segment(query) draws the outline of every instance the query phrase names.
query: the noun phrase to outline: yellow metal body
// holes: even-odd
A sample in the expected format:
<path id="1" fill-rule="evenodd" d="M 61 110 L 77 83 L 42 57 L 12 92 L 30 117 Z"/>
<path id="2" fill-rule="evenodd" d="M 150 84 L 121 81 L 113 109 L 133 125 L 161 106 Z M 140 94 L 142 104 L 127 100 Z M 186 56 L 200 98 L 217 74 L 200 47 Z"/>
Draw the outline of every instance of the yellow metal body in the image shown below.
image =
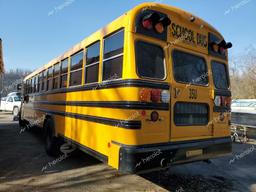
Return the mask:
<path id="1" fill-rule="evenodd" d="M 148 120 L 153 110 L 127 109 L 103 107 L 56 105 L 39 103 L 42 101 L 48 101 L 52 103 L 62 101 L 83 101 L 98 102 L 103 101 L 107 102 L 120 101 L 140 101 L 140 91 L 144 88 L 140 87 L 133 87 L 103 88 L 60 93 L 46 93 L 42 94 L 38 93 L 29 95 L 29 102 L 23 104 L 22 117 L 29 121 L 38 121 L 42 128 L 47 113 L 38 109 L 84 115 L 108 118 L 120 120 L 136 120 L 141 121 L 141 129 L 127 129 L 117 126 L 104 124 L 68 116 L 54 115 L 55 127 L 55 131 L 56 135 L 62 135 L 109 158 L 107 163 L 118 170 L 120 144 L 135 146 L 136 145 L 151 144 L 201 139 L 224 137 L 231 135 L 228 123 L 229 119 L 228 114 L 223 121 L 218 121 L 220 113 L 213 112 L 214 87 L 210 63 L 213 59 L 218 60 L 228 65 L 227 61 L 213 57 L 208 54 L 208 47 L 200 46 L 197 44 L 190 44 L 183 39 L 176 38 L 173 34 L 178 25 L 190 29 L 196 34 L 201 34 L 207 37 L 209 32 L 213 33 L 222 39 L 221 34 L 208 24 L 199 18 L 195 16 L 196 20 L 193 22 L 190 21 L 192 14 L 184 11 L 177 8 L 155 3 L 147 3 L 138 6 L 123 15 L 105 27 L 85 39 L 65 53 L 34 72 L 25 78 L 25 82 L 56 63 L 70 56 L 80 50 L 86 51 L 87 46 L 99 40 L 101 41 L 99 72 L 99 86 L 104 83 L 102 80 L 103 38 L 116 31 L 123 28 L 125 32 L 123 66 L 122 80 L 133 79 L 140 79 L 136 72 L 135 51 L 134 42 L 138 40 L 142 40 L 162 46 L 165 50 L 166 64 L 166 78 L 161 81 L 152 80 L 150 81 L 168 83 L 170 86 L 171 100 L 169 104 L 170 110 L 158 110 L 161 121 L 153 122 Z M 172 65 L 172 52 L 174 49 L 181 50 L 203 57 L 206 61 L 208 69 L 209 79 L 209 84 L 204 87 L 178 83 L 174 79 Z M 189 93 L 190 88 L 198 90 L 198 98 L 192 102 L 206 103 L 210 106 L 209 124 L 206 126 L 201 126 L 177 127 L 174 123 L 172 112 L 175 103 L 179 101 L 185 101 L 190 102 Z M 167 14 L 171 18 L 172 22 L 168 29 L 168 38 L 167 42 L 135 33 L 135 18 L 141 10 L 147 8 Z M 83 74 L 81 87 L 87 86 L 84 83 L 85 79 Z M 142 111 L 145 111 L 145 116 L 141 115 Z M 209 38 L 205 38 L 206 44 Z"/>

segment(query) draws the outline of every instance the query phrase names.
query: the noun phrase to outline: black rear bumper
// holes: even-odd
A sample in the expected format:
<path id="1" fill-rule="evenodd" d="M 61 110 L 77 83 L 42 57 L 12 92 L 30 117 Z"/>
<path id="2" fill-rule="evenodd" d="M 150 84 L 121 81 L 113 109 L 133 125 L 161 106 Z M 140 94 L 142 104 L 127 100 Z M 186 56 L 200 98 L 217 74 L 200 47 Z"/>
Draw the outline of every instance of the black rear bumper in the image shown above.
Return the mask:
<path id="1" fill-rule="evenodd" d="M 172 165 L 192 162 L 197 161 L 205 160 L 225 155 L 231 153 L 232 149 L 232 145 L 230 137 L 226 137 L 224 138 L 219 138 L 203 140 L 189 141 L 180 142 L 159 144 L 154 144 L 138 146 L 124 146 L 123 144 L 120 150 L 119 161 L 119 171 L 125 173 L 135 173 L 147 171 L 156 170 L 169 167 Z"/>

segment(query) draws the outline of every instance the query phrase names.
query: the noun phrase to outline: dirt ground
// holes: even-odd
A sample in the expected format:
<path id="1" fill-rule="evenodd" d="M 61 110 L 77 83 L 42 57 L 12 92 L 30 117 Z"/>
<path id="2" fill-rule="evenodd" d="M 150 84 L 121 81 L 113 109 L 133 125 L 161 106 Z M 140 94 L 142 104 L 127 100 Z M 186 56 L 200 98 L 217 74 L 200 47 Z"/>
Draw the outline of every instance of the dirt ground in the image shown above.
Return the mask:
<path id="1" fill-rule="evenodd" d="M 0 191 L 7 192 L 15 191 L 20 192 L 24 191 L 43 192 L 49 192 L 53 191 L 60 192 L 72 191 L 76 192 L 89 191 L 150 191 L 199 192 L 210 191 L 208 192 L 229 191 L 249 191 L 256 192 L 256 143 L 242 144 L 233 144 L 233 154 L 225 157 L 212 160 L 210 164 L 203 162 L 199 162 L 190 164 L 175 166 L 167 170 L 138 175 L 120 175 L 115 170 L 92 157 L 81 152 L 77 152 L 71 156 L 62 158 L 55 159 L 47 156 L 44 150 L 44 147 L 40 132 L 34 130 L 30 132 L 22 132 L 19 127 L 17 122 L 14 122 L 11 114 L 0 112 Z"/>

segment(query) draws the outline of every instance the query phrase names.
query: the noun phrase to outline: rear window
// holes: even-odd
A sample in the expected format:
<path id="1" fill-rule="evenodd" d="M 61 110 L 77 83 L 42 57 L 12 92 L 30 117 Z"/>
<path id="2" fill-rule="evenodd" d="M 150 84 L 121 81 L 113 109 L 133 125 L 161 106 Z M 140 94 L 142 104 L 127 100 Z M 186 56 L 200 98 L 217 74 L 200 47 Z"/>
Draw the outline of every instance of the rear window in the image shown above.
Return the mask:
<path id="1" fill-rule="evenodd" d="M 205 61 L 204 58 L 187 53 L 181 51 L 175 50 L 173 53 L 173 59 L 174 75 L 175 79 L 177 82 L 188 83 L 198 85 L 207 85 L 208 83 L 208 79 L 207 66 Z"/>
<path id="2" fill-rule="evenodd" d="M 212 61 L 212 69 L 213 77 L 215 88 L 220 89 L 228 89 L 229 87 L 228 75 L 226 66 L 225 64 L 214 61 Z"/>
<path id="3" fill-rule="evenodd" d="M 135 46 L 136 48 L 136 55 L 137 71 L 139 76 L 142 77 L 158 79 L 164 79 L 165 77 L 165 64 L 164 53 L 163 48 L 159 46 L 154 44 L 138 41 Z"/>

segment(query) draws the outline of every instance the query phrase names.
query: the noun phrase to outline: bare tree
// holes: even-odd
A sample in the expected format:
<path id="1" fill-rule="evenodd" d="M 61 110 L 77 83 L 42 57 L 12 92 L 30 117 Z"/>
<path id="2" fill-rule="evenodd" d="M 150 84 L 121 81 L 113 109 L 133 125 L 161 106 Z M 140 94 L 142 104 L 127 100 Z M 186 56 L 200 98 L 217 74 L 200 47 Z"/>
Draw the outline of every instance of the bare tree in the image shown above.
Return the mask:
<path id="1" fill-rule="evenodd" d="M 256 98 L 256 49 L 252 46 L 250 46 L 244 53 L 244 54 L 238 57 L 234 58 L 234 57 L 230 59 L 230 73 L 231 85 L 233 94 L 233 98 L 238 99 L 251 99 Z"/>

